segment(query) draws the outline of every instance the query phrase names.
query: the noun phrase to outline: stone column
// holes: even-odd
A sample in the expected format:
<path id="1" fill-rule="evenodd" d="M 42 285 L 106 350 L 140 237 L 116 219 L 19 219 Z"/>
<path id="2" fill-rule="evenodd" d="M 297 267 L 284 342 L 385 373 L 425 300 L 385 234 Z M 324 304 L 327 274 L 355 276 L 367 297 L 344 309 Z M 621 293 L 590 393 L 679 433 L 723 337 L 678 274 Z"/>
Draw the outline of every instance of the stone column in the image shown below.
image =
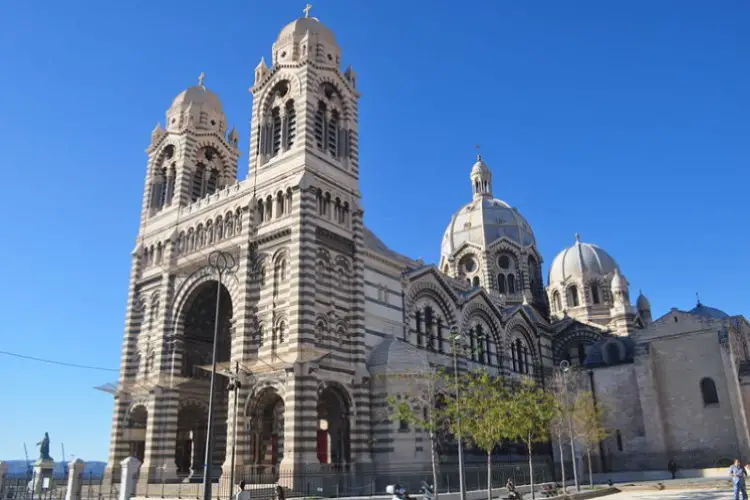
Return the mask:
<path id="1" fill-rule="evenodd" d="M 77 459 L 69 463 L 69 475 L 65 500 L 81 500 L 81 494 L 85 464 L 81 459 Z"/>
<path id="2" fill-rule="evenodd" d="M 141 463 L 136 457 L 128 457 L 121 462 L 121 478 L 119 496 L 119 500 L 129 500 L 135 494 L 138 475 Z"/>
<path id="3" fill-rule="evenodd" d="M 167 481 L 178 478 L 175 461 L 175 455 L 177 432 L 178 395 L 175 390 L 158 390 L 153 396 L 153 404 L 149 405 L 144 460 L 141 467 L 142 471 L 139 481 L 146 482 L 150 480 Z"/>
<path id="4" fill-rule="evenodd" d="M 315 396 L 317 387 L 316 379 L 311 376 L 303 376 L 290 373 L 286 382 L 286 388 L 284 404 L 284 455 L 279 467 L 283 478 L 298 477 L 310 468 L 310 464 L 317 464 L 318 460 L 316 455 L 317 419 L 317 400 Z M 292 488 L 296 485 L 282 484 L 283 486 Z"/>

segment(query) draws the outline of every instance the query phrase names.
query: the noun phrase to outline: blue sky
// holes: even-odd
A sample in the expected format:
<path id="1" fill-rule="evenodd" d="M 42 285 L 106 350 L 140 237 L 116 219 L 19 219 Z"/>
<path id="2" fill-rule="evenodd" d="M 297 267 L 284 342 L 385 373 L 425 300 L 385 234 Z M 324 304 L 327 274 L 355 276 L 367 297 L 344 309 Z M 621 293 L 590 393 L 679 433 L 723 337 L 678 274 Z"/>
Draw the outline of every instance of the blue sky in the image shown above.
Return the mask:
<path id="1" fill-rule="evenodd" d="M 315 3 L 311 12 L 337 33 L 345 64 L 353 63 L 360 87 L 361 183 L 368 225 L 390 246 L 410 256 L 436 262 L 443 231 L 453 212 L 470 199 L 469 175 L 477 142 L 494 174 L 494 194 L 517 207 L 533 226 L 547 268 L 557 252 L 574 241 L 574 232 L 606 249 L 619 262 L 635 293 L 642 287 L 658 317 L 672 307 L 691 308 L 699 291 L 703 303 L 750 316 L 744 284 L 750 280 L 747 193 L 750 162 L 750 65 L 749 3 L 739 0 L 505 1 L 355 2 L 327 0 Z M 0 350 L 115 369 L 119 366 L 131 250 L 135 242 L 150 132 L 176 95 L 206 71 L 206 85 L 220 95 L 230 122 L 237 125 L 243 147 L 240 175 L 245 178 L 253 70 L 262 56 L 268 57 L 278 31 L 302 12 L 304 1 L 138 2 L 6 2 L 0 22 L 0 129 L 3 182 L 0 210 L 6 218 L 0 254 L 7 282 L 0 292 L 3 315 Z M 0 355 L 3 407 L 0 418 L 0 458 L 18 458 L 49 430 L 53 457 L 59 458 L 61 440 L 68 454 L 87 460 L 106 459 L 112 400 L 92 387 L 116 379 L 116 373 L 50 365 Z"/>

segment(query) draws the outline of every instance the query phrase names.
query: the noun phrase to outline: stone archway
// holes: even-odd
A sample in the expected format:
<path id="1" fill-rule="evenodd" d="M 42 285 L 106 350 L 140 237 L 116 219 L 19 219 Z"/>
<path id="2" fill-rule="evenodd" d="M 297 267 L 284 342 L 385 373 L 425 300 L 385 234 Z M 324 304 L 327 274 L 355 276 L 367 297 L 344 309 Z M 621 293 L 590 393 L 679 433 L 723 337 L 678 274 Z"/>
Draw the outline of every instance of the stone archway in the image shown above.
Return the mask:
<path id="1" fill-rule="evenodd" d="M 137 458 L 142 462 L 145 456 L 146 433 L 148 417 L 148 411 L 144 405 L 137 405 L 130 410 L 127 417 L 124 440 L 128 443 L 128 456 Z"/>
<path id="2" fill-rule="evenodd" d="M 279 464 L 283 458 L 284 444 L 284 401 L 277 391 L 272 387 L 265 387 L 250 402 L 246 414 L 249 458 L 246 462 L 250 468 L 250 474 L 255 482 L 264 483 L 275 482 Z"/>
<path id="3" fill-rule="evenodd" d="M 217 342 L 217 366 L 228 365 L 231 357 L 231 322 L 233 314 L 233 305 L 229 291 L 224 285 L 218 286 L 217 281 L 206 281 L 199 284 L 189 293 L 177 318 L 177 330 L 181 335 L 179 374 L 183 380 L 180 389 L 180 412 L 178 416 L 178 429 L 175 450 L 175 457 L 179 473 L 193 476 L 201 475 L 205 464 L 205 442 L 208 425 L 207 412 L 209 401 L 211 366 L 213 353 L 213 339 L 216 316 L 217 293 L 220 293 L 219 328 Z M 211 463 L 214 476 L 218 475 L 225 460 L 227 439 L 228 393 L 227 389 L 228 381 L 227 377 L 217 376 L 214 397 L 213 417 L 214 443 Z"/>
<path id="4" fill-rule="evenodd" d="M 317 410 L 318 418 L 317 443 L 316 447 L 318 460 L 322 464 L 330 464 L 337 468 L 346 466 L 351 463 L 351 426 L 350 422 L 351 408 L 350 401 L 344 389 L 336 385 L 326 385 L 319 390 Z"/>

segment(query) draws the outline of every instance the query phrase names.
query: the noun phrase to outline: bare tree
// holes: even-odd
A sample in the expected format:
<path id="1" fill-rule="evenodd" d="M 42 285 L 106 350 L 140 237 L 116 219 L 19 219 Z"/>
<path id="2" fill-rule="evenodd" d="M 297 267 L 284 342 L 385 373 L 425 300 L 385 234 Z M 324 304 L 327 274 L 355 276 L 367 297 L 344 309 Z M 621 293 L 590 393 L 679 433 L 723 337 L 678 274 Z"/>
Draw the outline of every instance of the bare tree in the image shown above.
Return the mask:
<path id="1" fill-rule="evenodd" d="M 591 456 L 591 450 L 609 435 L 609 431 L 604 425 L 605 412 L 601 405 L 597 404 L 591 391 L 583 391 L 577 395 L 573 410 L 573 416 L 575 431 L 578 442 L 582 444 L 586 451 L 587 457 L 589 477 L 589 484 L 593 488 L 593 476 Z"/>

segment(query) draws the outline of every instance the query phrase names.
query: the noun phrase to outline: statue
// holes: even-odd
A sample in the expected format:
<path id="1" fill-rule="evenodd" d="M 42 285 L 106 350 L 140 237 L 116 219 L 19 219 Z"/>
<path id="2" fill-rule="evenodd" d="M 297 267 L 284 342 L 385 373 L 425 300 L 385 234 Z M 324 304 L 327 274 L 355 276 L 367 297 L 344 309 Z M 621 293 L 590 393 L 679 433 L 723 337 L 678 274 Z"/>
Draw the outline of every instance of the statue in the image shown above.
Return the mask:
<path id="1" fill-rule="evenodd" d="M 47 432 L 46 431 L 43 440 L 37 443 L 40 448 L 40 455 L 39 460 L 52 460 L 52 458 L 49 454 L 49 448 L 50 440 Z"/>

